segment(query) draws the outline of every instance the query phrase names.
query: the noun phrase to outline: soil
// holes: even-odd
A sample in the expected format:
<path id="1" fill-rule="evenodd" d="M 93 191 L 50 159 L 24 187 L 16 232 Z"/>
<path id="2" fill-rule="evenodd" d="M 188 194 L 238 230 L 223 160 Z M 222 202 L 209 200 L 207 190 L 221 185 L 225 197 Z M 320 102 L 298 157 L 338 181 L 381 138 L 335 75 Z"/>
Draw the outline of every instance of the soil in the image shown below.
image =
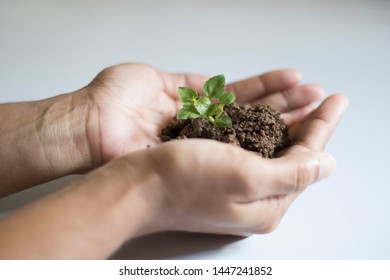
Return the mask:
<path id="1" fill-rule="evenodd" d="M 252 108 L 245 108 L 237 104 L 233 104 L 225 107 L 225 112 L 229 115 L 232 120 L 233 128 L 216 128 L 206 120 L 202 118 L 180 120 L 174 119 L 162 132 L 161 138 L 164 142 L 176 139 L 199 138 L 205 138 L 219 141 L 242 147 L 247 150 L 255 152 L 266 158 L 274 158 L 280 150 L 284 149 L 290 145 L 290 141 L 288 137 L 288 127 L 281 118 L 279 113 L 271 107 L 267 105 L 259 104 Z"/>

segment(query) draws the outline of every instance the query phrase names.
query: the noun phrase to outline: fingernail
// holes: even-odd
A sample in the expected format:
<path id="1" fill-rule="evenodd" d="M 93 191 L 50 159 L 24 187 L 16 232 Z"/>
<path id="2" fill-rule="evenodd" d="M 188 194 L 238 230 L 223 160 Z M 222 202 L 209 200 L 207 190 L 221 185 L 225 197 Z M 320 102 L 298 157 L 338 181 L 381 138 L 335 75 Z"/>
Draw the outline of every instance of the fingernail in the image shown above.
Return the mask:
<path id="1" fill-rule="evenodd" d="M 301 81 L 303 77 L 302 73 L 297 70 L 294 69 L 294 70 L 293 74 L 295 79 L 299 81 Z"/>
<path id="2" fill-rule="evenodd" d="M 346 101 L 344 105 L 343 112 L 342 110 L 343 114 L 345 113 L 349 106 L 349 101 L 347 98 Z"/>
<path id="3" fill-rule="evenodd" d="M 341 114 L 344 114 L 347 109 L 349 106 L 349 99 L 344 95 L 340 95 L 342 96 L 344 100 L 343 99 L 343 104 L 341 108 L 340 109 Z"/>
<path id="4" fill-rule="evenodd" d="M 334 157 L 326 153 L 322 153 L 319 157 L 320 166 L 319 169 L 318 181 L 328 177 L 332 175 L 335 170 L 336 166 L 336 161 Z"/>

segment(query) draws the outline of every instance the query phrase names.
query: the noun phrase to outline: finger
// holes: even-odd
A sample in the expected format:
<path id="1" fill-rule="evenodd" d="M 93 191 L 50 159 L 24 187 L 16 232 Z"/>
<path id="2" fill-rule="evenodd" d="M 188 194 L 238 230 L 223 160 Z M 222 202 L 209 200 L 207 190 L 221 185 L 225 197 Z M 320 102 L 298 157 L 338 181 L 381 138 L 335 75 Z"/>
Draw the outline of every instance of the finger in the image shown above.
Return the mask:
<path id="1" fill-rule="evenodd" d="M 207 76 L 198 74 L 180 73 L 169 73 L 161 72 L 161 76 L 164 83 L 164 87 L 167 93 L 173 98 L 178 99 L 178 88 L 183 86 L 191 88 L 198 92 L 202 92 L 202 87 L 205 82 L 208 78 Z"/>
<path id="2" fill-rule="evenodd" d="M 268 198 L 255 201 L 248 203 L 236 205 L 235 210 L 237 212 L 236 216 L 241 217 L 240 221 L 241 225 L 238 229 L 240 233 L 244 235 L 257 234 L 265 234 L 274 231 L 278 225 L 291 204 L 302 192 L 297 192 L 286 195 L 280 195 L 268 197 Z"/>
<path id="3" fill-rule="evenodd" d="M 306 187 L 320 180 L 329 176 L 334 172 L 336 165 L 335 159 L 331 156 L 325 153 L 309 153 L 300 153 L 275 160 L 269 161 L 269 164 L 273 165 L 268 183 L 268 196 L 264 197 L 264 190 L 255 199 L 244 201 L 237 201 L 235 209 L 241 218 L 241 222 L 242 230 L 254 233 L 267 233 L 272 231 L 277 225 L 289 206 Z M 259 220 L 259 212 L 263 217 Z"/>
<path id="4" fill-rule="evenodd" d="M 322 151 L 329 140 L 342 116 L 348 106 L 349 101 L 346 97 L 340 94 L 336 94 L 325 99 L 319 107 L 306 117 L 306 119 L 303 123 L 292 128 L 290 131 L 291 138 L 294 143 L 292 148 L 304 148 L 310 151 Z"/>
<path id="5" fill-rule="evenodd" d="M 264 200 L 257 201 L 249 204 L 246 210 L 248 214 L 250 210 L 253 213 L 257 213 L 257 221 L 254 218 L 252 221 L 252 227 L 248 228 L 246 232 L 254 234 L 262 234 L 269 233 L 275 230 L 279 224 L 289 207 L 294 201 L 302 192 L 304 190 L 286 195 L 281 195 L 270 197 Z M 259 213 L 261 213 L 261 217 L 263 217 L 262 223 L 259 223 Z"/>
<path id="6" fill-rule="evenodd" d="M 285 113 L 298 108 L 306 106 L 312 103 L 322 99 L 325 94 L 325 90 L 321 86 L 313 84 L 307 84 L 305 85 L 297 86 L 288 90 L 279 92 L 265 96 L 252 103 L 260 103 L 269 105 L 281 113 Z"/>
<path id="7" fill-rule="evenodd" d="M 235 93 L 237 102 L 243 104 L 251 102 L 263 96 L 276 92 L 280 91 L 284 91 L 292 87 L 298 83 L 301 79 L 302 75 L 298 71 L 294 69 L 287 69 L 283 70 L 278 70 L 270 72 L 244 80 L 233 83 L 226 86 L 226 90 Z"/>
<path id="8" fill-rule="evenodd" d="M 282 156 L 282 157 L 270 160 L 260 158 L 256 159 L 248 157 L 239 164 L 244 166 L 250 176 L 247 176 L 245 185 L 252 186 L 242 196 L 238 196 L 236 202 L 239 203 L 247 203 L 276 196 L 281 196 L 302 191 L 307 186 L 331 175 L 336 167 L 336 163 L 334 158 L 328 154 L 321 152 L 314 153 L 312 152 L 302 152 Z M 263 186 L 261 189 L 255 186 Z M 262 169 L 262 173 L 257 171 Z"/>
<path id="9" fill-rule="evenodd" d="M 307 152 L 305 153 L 297 153 L 293 155 L 288 155 L 272 160 L 273 168 L 273 174 L 269 175 L 273 178 L 272 184 L 270 184 L 269 193 L 270 195 L 263 200 L 267 201 L 273 199 L 282 199 L 286 196 L 288 196 L 301 193 L 306 187 L 330 176 L 334 171 L 336 167 L 336 161 L 333 156 L 323 152 L 311 153 L 313 152 Z"/>
<path id="10" fill-rule="evenodd" d="M 315 109 L 316 108 L 312 105 L 308 105 L 308 106 L 303 107 L 290 111 L 286 113 L 281 114 L 281 117 L 288 126 L 291 126 L 296 123 L 302 120 L 303 119 Z"/>
<path id="11" fill-rule="evenodd" d="M 330 176 L 334 171 L 336 167 L 336 162 L 333 156 L 323 152 L 310 152 L 304 153 L 300 152 L 295 154 L 285 155 L 273 161 L 275 172 L 283 172 L 284 176 L 279 176 L 277 181 L 274 186 L 275 191 L 275 195 L 279 195 L 295 193 L 303 191 L 308 186 L 325 178 Z"/>

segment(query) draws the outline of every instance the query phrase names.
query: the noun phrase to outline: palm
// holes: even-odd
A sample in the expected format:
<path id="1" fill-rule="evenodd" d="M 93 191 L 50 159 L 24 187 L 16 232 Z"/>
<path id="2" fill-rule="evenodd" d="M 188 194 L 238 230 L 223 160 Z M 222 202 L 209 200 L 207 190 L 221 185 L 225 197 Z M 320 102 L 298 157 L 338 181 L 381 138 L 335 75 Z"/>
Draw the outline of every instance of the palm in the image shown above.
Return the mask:
<path id="1" fill-rule="evenodd" d="M 159 136 L 163 127 L 172 119 L 176 112 L 179 105 L 176 95 L 176 90 L 179 85 L 186 82 L 186 76 L 182 75 L 166 74 L 146 65 L 132 64 L 125 64 L 109 68 L 100 73 L 88 87 L 93 96 L 94 102 L 98 111 L 99 133 L 101 152 L 104 161 L 131 151 L 145 148 L 149 145 L 153 145 L 160 142 Z M 189 82 L 196 86 L 196 78 Z"/>

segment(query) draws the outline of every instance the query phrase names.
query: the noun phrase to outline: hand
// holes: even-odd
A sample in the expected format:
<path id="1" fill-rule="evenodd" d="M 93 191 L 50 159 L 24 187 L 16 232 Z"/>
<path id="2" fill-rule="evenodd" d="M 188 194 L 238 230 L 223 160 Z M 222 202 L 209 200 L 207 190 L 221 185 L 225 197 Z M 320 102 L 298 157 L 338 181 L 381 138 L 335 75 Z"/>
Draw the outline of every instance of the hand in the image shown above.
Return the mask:
<path id="1" fill-rule="evenodd" d="M 163 230 L 175 230 L 221 234 L 246 235 L 254 233 L 266 233 L 272 231 L 280 221 L 289 206 L 300 193 L 309 185 L 330 175 L 335 168 L 335 161 L 333 157 L 323 152 L 324 148 L 348 104 L 347 99 L 341 95 L 333 95 L 325 100 L 317 109 L 313 111 L 301 122 L 296 124 L 292 137 L 294 142 L 292 146 L 284 151 L 280 157 L 275 159 L 265 159 L 243 149 L 210 140 L 185 140 L 168 142 L 153 148 L 128 155 L 120 160 L 133 171 L 134 165 L 138 169 L 137 174 L 142 173 L 139 177 L 151 177 L 146 174 L 154 173 L 156 179 L 147 187 L 143 187 L 138 197 L 142 205 L 148 205 L 150 215 L 146 215 L 142 228 L 137 235 Z M 121 170 L 121 174 L 130 173 Z M 115 160 L 112 165 L 115 169 Z"/>
<path id="2" fill-rule="evenodd" d="M 101 155 L 105 161 L 131 151 L 143 150 L 136 153 L 131 153 L 124 158 L 138 165 L 147 158 L 149 163 L 141 167 L 140 173 L 150 169 L 156 173 L 159 182 L 148 188 L 143 188 L 145 204 L 151 206 L 152 225 L 146 232 L 168 229 L 244 235 L 255 232 L 267 232 L 274 228 L 288 207 L 304 188 L 317 180 L 330 175 L 335 166 L 334 159 L 322 152 L 340 117 L 342 112 L 346 107 L 346 99 L 338 95 L 330 97 L 317 109 L 313 111 L 312 103 L 320 99 L 324 94 L 324 90 L 316 85 L 298 85 L 300 74 L 292 69 L 275 71 L 228 85 L 228 89 L 236 94 L 238 103 L 254 104 L 260 102 L 269 104 L 281 112 L 287 124 L 291 126 L 290 135 L 294 142 L 292 147 L 284 151 L 279 158 L 272 160 L 263 159 L 246 151 L 211 141 L 196 140 L 168 143 L 146 150 L 145 146 L 160 143 L 159 136 L 161 130 L 175 114 L 180 104 L 177 98 L 177 87 L 182 85 L 191 87 L 199 91 L 206 77 L 186 74 L 167 74 L 145 65 L 126 64 L 106 69 L 86 88 L 98 112 Z"/>
<path id="3" fill-rule="evenodd" d="M 177 95 L 177 87 L 182 86 L 187 86 L 202 92 L 202 85 L 208 77 L 199 75 L 187 74 L 172 74 L 163 72 L 146 65 L 138 64 L 123 64 L 105 69 L 85 88 L 80 91 L 92 101 L 89 112 L 88 137 L 93 155 L 98 158 L 98 162 L 104 163 L 115 157 L 160 143 L 160 132 L 172 119 L 181 105 Z M 228 89 L 236 94 L 238 103 L 253 103 L 260 102 L 270 104 L 282 112 L 287 123 L 291 124 L 300 120 L 312 110 L 311 103 L 319 100 L 323 95 L 323 91 L 320 87 L 313 85 L 297 85 L 300 79 L 300 74 L 295 70 L 290 69 L 270 72 L 253 78 L 228 85 Z"/>
<path id="4" fill-rule="evenodd" d="M 93 154 L 98 155 L 102 164 L 115 157 L 160 143 L 160 136 L 162 128 L 168 124 L 175 115 L 180 104 L 177 95 L 178 86 L 188 86 L 200 91 L 206 77 L 200 75 L 178 74 L 169 74 L 142 64 L 121 64 L 104 70 L 85 88 L 80 91 L 87 95 L 92 102 L 90 113 L 92 121 L 88 130 L 93 134 L 88 136 Z"/>

